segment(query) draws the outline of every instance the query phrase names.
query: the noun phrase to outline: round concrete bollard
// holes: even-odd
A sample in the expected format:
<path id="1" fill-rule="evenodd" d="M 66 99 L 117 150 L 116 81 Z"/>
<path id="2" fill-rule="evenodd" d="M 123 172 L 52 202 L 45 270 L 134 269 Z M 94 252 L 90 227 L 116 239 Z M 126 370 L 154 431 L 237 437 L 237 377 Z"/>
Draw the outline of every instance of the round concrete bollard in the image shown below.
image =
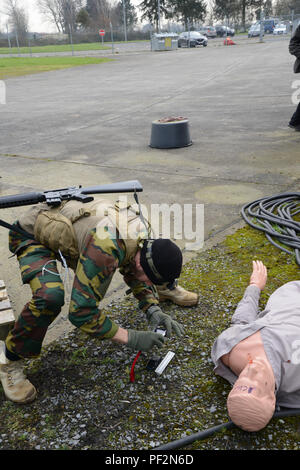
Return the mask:
<path id="1" fill-rule="evenodd" d="M 179 148 L 188 146 L 193 144 L 190 136 L 188 119 L 179 117 L 180 118 L 165 118 L 158 120 L 152 122 L 151 137 L 150 143 L 150 147 L 162 149 L 173 148 Z"/>

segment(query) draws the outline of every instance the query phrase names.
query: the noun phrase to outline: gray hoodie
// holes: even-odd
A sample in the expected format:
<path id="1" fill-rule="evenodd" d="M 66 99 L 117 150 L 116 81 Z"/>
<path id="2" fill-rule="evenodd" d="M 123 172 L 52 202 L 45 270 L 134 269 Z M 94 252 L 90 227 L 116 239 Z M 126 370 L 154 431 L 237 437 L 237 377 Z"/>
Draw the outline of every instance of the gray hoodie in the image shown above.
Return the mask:
<path id="1" fill-rule="evenodd" d="M 239 303 L 233 316 L 230 327 L 220 334 L 213 344 L 211 356 L 215 365 L 214 372 L 233 384 L 238 378 L 220 359 L 224 354 L 229 353 L 234 346 L 244 339 L 260 330 L 265 352 L 273 369 L 276 385 L 276 397 L 277 405 L 290 408 L 300 408 L 300 281 L 293 281 L 285 284 L 276 290 L 270 297 L 264 310 L 258 314 L 258 304 L 261 290 L 255 285 L 248 286 L 242 299 Z"/>

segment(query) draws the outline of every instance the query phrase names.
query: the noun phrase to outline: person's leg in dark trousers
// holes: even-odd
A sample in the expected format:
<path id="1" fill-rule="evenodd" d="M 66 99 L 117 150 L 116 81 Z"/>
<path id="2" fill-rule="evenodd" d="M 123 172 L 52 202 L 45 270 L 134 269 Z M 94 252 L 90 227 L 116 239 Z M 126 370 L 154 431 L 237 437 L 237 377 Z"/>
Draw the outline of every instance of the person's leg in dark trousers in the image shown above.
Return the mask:
<path id="1" fill-rule="evenodd" d="M 292 116 L 290 122 L 289 121 L 289 126 L 293 128 L 299 128 L 299 129 L 296 130 L 300 130 L 300 102 L 299 103 L 296 109 L 296 110 Z"/>

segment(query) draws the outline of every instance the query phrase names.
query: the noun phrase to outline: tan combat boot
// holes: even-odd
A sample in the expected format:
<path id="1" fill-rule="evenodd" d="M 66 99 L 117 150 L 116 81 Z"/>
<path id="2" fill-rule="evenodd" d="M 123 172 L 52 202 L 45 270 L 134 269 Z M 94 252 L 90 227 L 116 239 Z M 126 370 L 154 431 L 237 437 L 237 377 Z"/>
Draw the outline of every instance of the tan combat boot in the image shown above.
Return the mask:
<path id="1" fill-rule="evenodd" d="M 23 372 L 24 366 L 24 360 L 12 361 L 8 360 L 2 352 L 1 356 L 0 371 L 0 378 L 4 392 L 7 398 L 12 401 L 18 403 L 23 404 L 28 403 L 32 401 L 36 398 L 37 392 L 35 388 L 29 381 L 25 376 Z"/>
<path id="2" fill-rule="evenodd" d="M 178 285 L 174 289 L 170 290 L 164 286 L 156 286 L 158 293 L 159 297 L 159 301 L 169 300 L 176 304 L 180 306 L 195 306 L 198 302 L 199 298 L 198 294 L 188 291 Z"/>

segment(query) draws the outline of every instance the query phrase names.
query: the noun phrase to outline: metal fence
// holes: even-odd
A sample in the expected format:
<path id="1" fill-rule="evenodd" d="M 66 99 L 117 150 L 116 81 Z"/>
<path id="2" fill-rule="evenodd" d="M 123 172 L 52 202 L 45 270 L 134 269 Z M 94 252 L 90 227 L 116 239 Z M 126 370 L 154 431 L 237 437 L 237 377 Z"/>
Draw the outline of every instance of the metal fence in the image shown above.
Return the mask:
<path id="1" fill-rule="evenodd" d="M 125 33 L 123 28 L 103 28 L 99 27 L 99 31 L 86 33 L 80 32 L 74 32 L 70 34 L 52 34 L 36 33 L 30 32 L 20 37 L 14 32 L 4 33 L 0 34 L 0 48 L 30 48 L 48 46 L 74 45 L 79 44 L 99 43 L 99 45 L 105 45 L 105 43 L 113 41 L 125 41 Z M 150 34 L 148 31 L 144 32 L 139 30 L 126 30 L 126 41 L 150 40 Z M 100 36 L 99 32 L 102 28 L 105 32 L 104 36 Z"/>

